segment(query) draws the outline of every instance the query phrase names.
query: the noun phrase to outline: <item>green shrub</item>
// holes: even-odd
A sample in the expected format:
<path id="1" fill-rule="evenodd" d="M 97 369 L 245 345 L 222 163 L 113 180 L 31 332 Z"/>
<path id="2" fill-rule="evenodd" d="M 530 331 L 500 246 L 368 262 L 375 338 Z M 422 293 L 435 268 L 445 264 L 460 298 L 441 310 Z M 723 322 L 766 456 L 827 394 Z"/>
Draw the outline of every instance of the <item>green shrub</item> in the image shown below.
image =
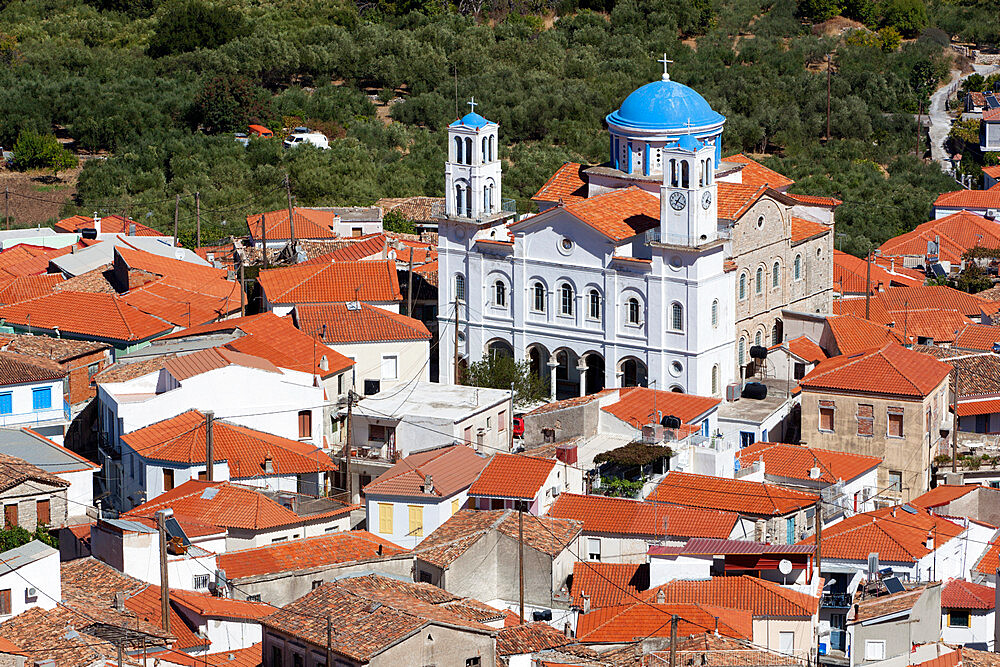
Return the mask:
<path id="1" fill-rule="evenodd" d="M 26 130 L 20 133 L 13 149 L 13 165 L 15 169 L 24 170 L 41 168 L 50 170 L 56 175 L 62 170 L 74 167 L 78 161 L 76 156 L 61 145 L 54 135 L 42 135 L 30 130 Z"/>

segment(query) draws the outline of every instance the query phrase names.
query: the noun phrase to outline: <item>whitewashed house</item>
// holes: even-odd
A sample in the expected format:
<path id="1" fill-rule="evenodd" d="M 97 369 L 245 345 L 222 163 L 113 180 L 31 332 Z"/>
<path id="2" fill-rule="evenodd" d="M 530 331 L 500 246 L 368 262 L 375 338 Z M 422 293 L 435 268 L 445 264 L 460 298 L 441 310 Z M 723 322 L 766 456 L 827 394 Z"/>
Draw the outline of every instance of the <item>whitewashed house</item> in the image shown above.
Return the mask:
<path id="1" fill-rule="evenodd" d="M 0 426 L 7 427 L 29 426 L 39 428 L 49 428 L 66 424 L 70 420 L 69 409 L 63 398 L 63 381 L 67 374 L 58 363 L 43 358 L 31 358 L 14 353 L 0 352 Z"/>
<path id="2" fill-rule="evenodd" d="M 35 540 L 0 554 L 0 620 L 6 620 L 31 608 L 53 609 L 62 598 L 60 578 L 59 551 L 39 541 Z"/>
<path id="3" fill-rule="evenodd" d="M 72 524 L 86 522 L 91 514 L 95 513 L 93 498 L 94 475 L 100 468 L 87 459 L 73 452 L 28 428 L 19 429 L 0 429 L 0 455 L 15 456 L 64 481 L 69 484 L 65 492 L 65 523 Z"/>
<path id="4" fill-rule="evenodd" d="M 995 637 L 994 628 L 996 593 L 995 587 L 972 583 L 961 579 L 951 579 L 944 583 L 941 594 L 941 641 L 951 645 L 971 645 L 970 648 L 977 648 L 990 651 L 994 650 Z"/>

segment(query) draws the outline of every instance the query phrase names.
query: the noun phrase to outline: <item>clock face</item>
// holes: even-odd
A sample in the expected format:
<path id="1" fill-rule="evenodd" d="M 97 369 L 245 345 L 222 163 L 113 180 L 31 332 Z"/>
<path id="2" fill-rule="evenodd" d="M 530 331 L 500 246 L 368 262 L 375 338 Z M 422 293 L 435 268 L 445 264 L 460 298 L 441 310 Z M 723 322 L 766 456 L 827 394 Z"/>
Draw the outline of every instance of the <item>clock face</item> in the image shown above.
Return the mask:
<path id="1" fill-rule="evenodd" d="M 675 192 L 670 195 L 669 201 L 672 208 L 678 211 L 682 210 L 686 204 L 686 199 L 684 194 L 679 192 Z"/>
<path id="2" fill-rule="evenodd" d="M 703 193 L 701 201 L 702 207 L 707 210 L 710 206 L 712 201 L 712 195 L 710 191 L 707 191 Z"/>

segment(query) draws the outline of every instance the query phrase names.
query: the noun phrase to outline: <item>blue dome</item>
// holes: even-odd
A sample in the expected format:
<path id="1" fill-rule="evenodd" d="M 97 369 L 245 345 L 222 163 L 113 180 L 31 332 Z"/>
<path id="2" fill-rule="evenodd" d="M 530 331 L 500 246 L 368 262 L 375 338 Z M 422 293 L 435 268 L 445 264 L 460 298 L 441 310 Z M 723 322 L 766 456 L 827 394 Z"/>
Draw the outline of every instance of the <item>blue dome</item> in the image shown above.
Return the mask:
<path id="1" fill-rule="evenodd" d="M 681 136 L 677 143 L 677 148 L 691 152 L 696 152 L 702 148 L 705 145 L 693 136 L 688 134 L 686 134 Z"/>
<path id="2" fill-rule="evenodd" d="M 475 112 L 468 113 L 460 119 L 453 122 L 450 126 L 463 126 L 475 128 L 480 128 L 492 123 Z"/>
<path id="3" fill-rule="evenodd" d="M 606 117 L 607 121 L 619 126 L 650 130 L 681 130 L 715 125 L 726 121 L 722 115 L 714 111 L 703 97 L 690 87 L 670 80 L 661 80 L 644 85 L 630 94 L 624 101 L 619 109 Z"/>

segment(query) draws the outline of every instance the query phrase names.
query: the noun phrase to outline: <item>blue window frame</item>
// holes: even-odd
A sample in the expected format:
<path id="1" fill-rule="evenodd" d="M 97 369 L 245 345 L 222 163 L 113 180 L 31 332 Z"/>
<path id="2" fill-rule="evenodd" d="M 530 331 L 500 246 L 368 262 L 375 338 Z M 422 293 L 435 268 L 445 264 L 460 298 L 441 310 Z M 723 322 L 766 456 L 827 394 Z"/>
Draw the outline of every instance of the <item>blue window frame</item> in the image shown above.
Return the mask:
<path id="1" fill-rule="evenodd" d="M 795 518 L 786 518 L 786 544 L 795 544 Z"/>
<path id="2" fill-rule="evenodd" d="M 741 448 L 750 447 L 755 441 L 755 433 L 751 432 L 741 431 L 740 434 L 741 445 L 740 443 Z"/>
<path id="3" fill-rule="evenodd" d="M 33 410 L 50 409 L 52 404 L 51 395 L 51 388 L 49 387 L 33 389 Z"/>
<path id="4" fill-rule="evenodd" d="M 0 414 L 12 414 L 12 394 L 9 392 L 5 393 L 0 393 Z"/>

